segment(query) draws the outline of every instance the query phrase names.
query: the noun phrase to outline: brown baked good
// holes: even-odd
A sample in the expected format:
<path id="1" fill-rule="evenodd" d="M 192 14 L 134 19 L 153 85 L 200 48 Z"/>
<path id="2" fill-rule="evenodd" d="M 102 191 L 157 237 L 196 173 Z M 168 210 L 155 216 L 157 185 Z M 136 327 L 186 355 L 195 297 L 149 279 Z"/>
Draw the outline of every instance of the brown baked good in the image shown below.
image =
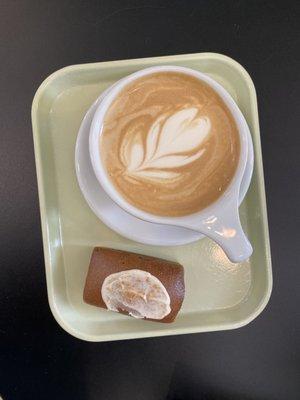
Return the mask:
<path id="1" fill-rule="evenodd" d="M 109 294 L 113 293 L 111 286 L 103 283 L 113 279 L 114 285 L 117 280 L 119 287 L 123 287 L 123 281 L 119 284 L 118 277 L 123 275 L 134 277 L 130 282 L 130 289 L 127 288 L 126 297 L 130 302 L 133 299 L 142 302 L 141 295 L 132 294 L 132 289 L 137 286 L 132 286 L 132 282 L 137 282 L 137 285 L 141 284 L 140 276 L 142 276 L 142 282 L 145 283 L 144 278 L 152 285 L 148 291 L 153 289 L 154 296 L 156 296 L 153 302 L 154 312 L 161 311 L 156 308 L 158 303 L 160 308 L 162 306 L 167 314 L 159 318 L 144 317 L 142 318 L 160 322 L 173 322 L 181 307 L 184 297 L 185 292 L 183 267 L 177 263 L 139 254 L 106 248 L 96 247 L 93 251 L 86 280 L 83 296 L 84 301 L 89 304 L 107 309 L 107 304 L 102 297 L 107 295 L 106 286 Z M 129 308 L 122 305 L 124 303 L 114 302 L 115 310 L 128 315 L 133 315 L 135 311 L 131 312 Z M 140 269 L 140 272 L 133 272 Z M 128 271 L 122 274 L 121 271 Z M 167 299 L 168 297 L 168 304 L 166 305 Z M 139 318 L 143 317 L 139 314 Z M 120 273 L 116 275 L 110 275 Z"/>

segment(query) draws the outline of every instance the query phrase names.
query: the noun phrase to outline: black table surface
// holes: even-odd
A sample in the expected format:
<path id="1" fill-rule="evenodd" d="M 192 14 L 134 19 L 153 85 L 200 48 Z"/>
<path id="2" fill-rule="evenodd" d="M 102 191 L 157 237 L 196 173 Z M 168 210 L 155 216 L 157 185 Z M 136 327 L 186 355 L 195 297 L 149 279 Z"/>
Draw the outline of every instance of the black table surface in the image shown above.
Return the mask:
<path id="1" fill-rule="evenodd" d="M 279 1 L 223 1 L 219 0 L 179 1 L 22 1 L 0 0 L 0 153 L 0 261 L 0 393 L 4 400 L 29 399 L 137 399 L 141 400 L 238 399 L 300 399 L 300 394 L 299 229 L 295 222 L 299 220 L 299 91 L 299 2 Z M 258 98 L 273 265 L 274 285 L 271 299 L 265 311 L 248 326 L 231 331 L 106 343 L 87 343 L 74 338 L 62 330 L 53 318 L 48 305 L 46 288 L 30 112 L 32 98 L 39 84 L 53 71 L 69 64 L 208 51 L 230 55 L 246 68 L 254 80 Z"/>

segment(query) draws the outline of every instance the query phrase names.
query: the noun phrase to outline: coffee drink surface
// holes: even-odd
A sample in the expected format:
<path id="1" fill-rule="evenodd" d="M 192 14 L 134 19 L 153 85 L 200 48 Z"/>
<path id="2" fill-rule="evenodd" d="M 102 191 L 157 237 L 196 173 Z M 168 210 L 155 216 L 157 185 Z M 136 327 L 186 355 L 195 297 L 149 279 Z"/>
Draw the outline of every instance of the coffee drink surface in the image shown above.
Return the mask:
<path id="1" fill-rule="evenodd" d="M 239 136 L 235 122 L 229 110 L 218 94 L 204 82 L 186 74 L 175 72 L 158 72 L 137 79 L 123 88 L 109 108 L 105 116 L 99 144 L 101 158 L 111 182 L 122 197 L 135 207 L 155 215 L 166 216 L 181 216 L 194 213 L 203 209 L 218 199 L 227 187 L 234 175 L 238 164 L 240 149 Z"/>

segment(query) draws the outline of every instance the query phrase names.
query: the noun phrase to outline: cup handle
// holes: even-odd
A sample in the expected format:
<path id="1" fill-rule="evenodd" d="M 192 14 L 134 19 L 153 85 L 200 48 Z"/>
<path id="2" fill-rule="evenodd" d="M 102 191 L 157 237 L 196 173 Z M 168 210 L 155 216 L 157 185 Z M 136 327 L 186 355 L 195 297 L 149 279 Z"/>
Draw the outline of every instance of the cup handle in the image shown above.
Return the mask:
<path id="1" fill-rule="evenodd" d="M 204 220 L 203 222 L 201 231 L 207 236 L 212 239 L 221 246 L 231 262 L 236 263 L 241 262 L 249 258 L 253 251 L 252 246 L 245 234 L 241 225 L 238 210 L 238 204 L 232 204 L 230 201 L 222 210 L 222 215 L 213 215 Z"/>

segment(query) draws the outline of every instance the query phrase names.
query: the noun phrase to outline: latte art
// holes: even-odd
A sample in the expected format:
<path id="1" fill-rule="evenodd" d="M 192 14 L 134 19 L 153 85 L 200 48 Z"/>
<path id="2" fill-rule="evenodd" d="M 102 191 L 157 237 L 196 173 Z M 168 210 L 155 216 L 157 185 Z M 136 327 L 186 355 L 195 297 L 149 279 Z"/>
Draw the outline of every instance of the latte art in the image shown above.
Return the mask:
<path id="1" fill-rule="evenodd" d="M 147 134 L 147 139 L 144 146 L 142 135 L 138 132 L 134 135 L 127 134 L 121 144 L 121 158 L 123 163 L 126 168 L 126 173 L 139 179 L 147 179 L 159 181 L 163 181 L 180 177 L 180 172 L 175 172 L 178 168 L 191 163 L 201 157 L 205 150 L 200 147 L 210 131 L 211 125 L 208 117 L 197 117 L 198 112 L 197 108 L 187 108 L 177 112 L 173 115 L 159 116 L 155 121 Z"/>
<path id="2" fill-rule="evenodd" d="M 167 216 L 177 216 L 190 214 L 201 210 L 217 199 L 224 191 L 234 175 L 238 162 L 240 145 L 237 129 L 232 116 L 223 101 L 215 91 L 202 81 L 183 73 L 171 72 L 158 72 L 138 79 L 124 88 L 111 105 L 106 114 L 100 137 L 100 147 L 101 157 L 109 177 L 117 190 L 127 201 L 136 207 L 153 214 Z"/>

